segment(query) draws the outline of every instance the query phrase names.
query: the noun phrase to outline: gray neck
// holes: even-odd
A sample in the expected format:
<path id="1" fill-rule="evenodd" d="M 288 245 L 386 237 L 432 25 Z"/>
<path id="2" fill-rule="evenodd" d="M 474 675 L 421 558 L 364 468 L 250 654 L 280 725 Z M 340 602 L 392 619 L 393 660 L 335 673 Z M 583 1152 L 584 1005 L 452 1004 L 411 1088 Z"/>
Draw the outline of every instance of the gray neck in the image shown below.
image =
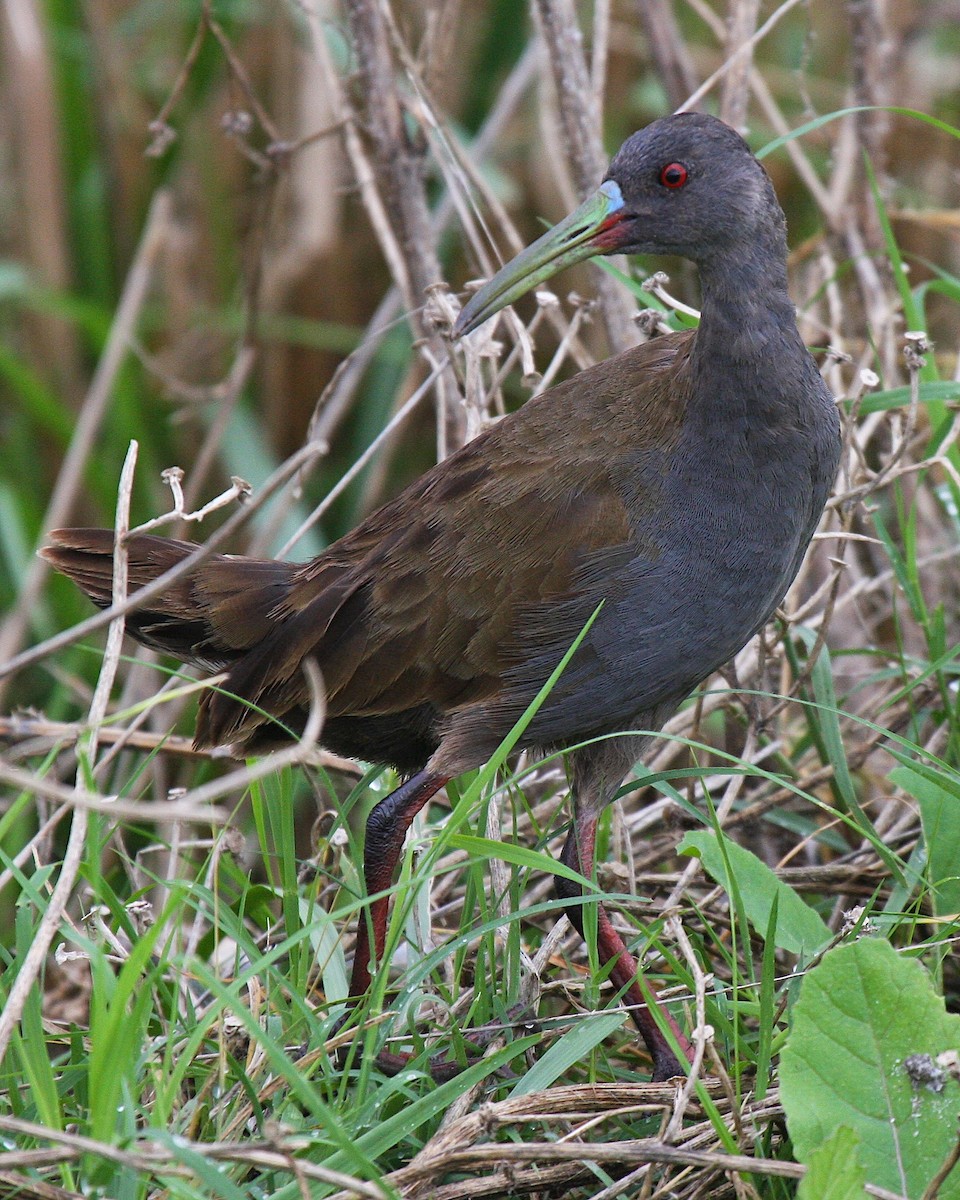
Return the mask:
<path id="1" fill-rule="evenodd" d="M 788 293 L 785 258 L 785 242 L 779 229 L 767 228 L 750 244 L 698 262 L 702 297 L 702 317 L 696 342 L 696 354 L 701 366 L 736 373 L 739 366 L 751 376 L 783 373 L 794 358 L 807 356 L 796 326 L 795 310 Z"/>
<path id="2" fill-rule="evenodd" d="M 702 316 L 691 359 L 691 367 L 698 381 L 694 391 L 698 398 L 699 419 L 694 418 L 707 442 L 732 426 L 782 430 L 794 425 L 799 415 L 819 392 L 818 372 L 797 330 L 795 311 L 787 290 L 784 241 L 772 228 L 766 247 L 761 240 L 737 253 L 726 253 L 713 260 L 700 260 Z"/>

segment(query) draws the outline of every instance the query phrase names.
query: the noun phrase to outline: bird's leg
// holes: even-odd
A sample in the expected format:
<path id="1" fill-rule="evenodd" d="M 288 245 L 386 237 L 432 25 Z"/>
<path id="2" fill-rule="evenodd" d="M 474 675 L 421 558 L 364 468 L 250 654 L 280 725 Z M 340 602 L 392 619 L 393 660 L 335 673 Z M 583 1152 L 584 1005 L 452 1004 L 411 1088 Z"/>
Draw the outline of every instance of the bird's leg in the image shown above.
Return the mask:
<path id="1" fill-rule="evenodd" d="M 406 833 L 415 816 L 448 781 L 450 777 L 421 771 L 384 798 L 372 811 L 367 819 L 364 853 L 364 871 L 366 892 L 369 897 L 386 891 L 392 883 Z M 383 894 L 370 902 L 358 921 L 355 953 L 350 988 L 351 1006 L 364 995 L 371 982 L 371 956 L 380 964 L 384 953 L 390 898 Z M 406 1067 L 414 1055 L 405 1052 L 397 1054 L 384 1051 L 377 1056 L 377 1064 L 385 1074 L 394 1075 Z M 438 1083 L 453 1077 L 463 1069 L 460 1063 L 437 1056 L 429 1062 L 429 1072 Z M 497 1032 L 477 1036 L 476 1044 L 480 1047 Z"/>
<path id="2" fill-rule="evenodd" d="M 364 876 L 367 897 L 375 896 L 359 914 L 347 1012 L 336 1022 L 335 1033 L 346 1023 L 352 1009 L 368 990 L 371 982 L 371 956 L 379 964 L 383 960 L 389 910 L 389 895 L 376 895 L 391 886 L 406 834 L 415 816 L 445 784 L 449 777 L 421 771 L 406 781 L 377 804 L 367 818 L 364 851 Z M 390 1075 L 399 1070 L 409 1056 L 384 1055 L 384 1067 Z M 338 1055 L 341 1066 L 347 1060 L 346 1047 Z"/>
<path id="3" fill-rule="evenodd" d="M 449 777 L 421 771 L 409 779 L 378 803 L 367 819 L 364 852 L 364 873 L 367 897 L 384 892 L 391 886 L 406 834 L 415 816 L 448 781 Z M 367 992 L 371 981 L 371 933 L 373 956 L 379 964 L 383 958 L 389 908 L 389 895 L 381 895 L 371 901 L 359 918 L 349 995 L 357 1000 Z"/>
<path id="4" fill-rule="evenodd" d="M 608 975 L 616 989 L 623 992 L 625 1002 L 653 1058 L 653 1082 L 661 1081 L 685 1073 L 651 1013 L 651 1006 L 656 1007 L 669 1026 L 680 1049 L 688 1062 L 692 1062 L 693 1052 L 688 1040 L 682 1033 L 672 1016 L 658 1005 L 655 987 L 647 981 L 646 986 L 649 1002 L 640 986 L 638 965 L 627 949 L 622 937 L 614 927 L 602 902 L 597 902 L 597 947 L 601 965 L 613 963 Z M 597 816 L 586 811 L 577 814 L 561 855 L 561 861 L 588 879 L 593 878 Z M 566 909 L 567 914 L 582 938 L 584 934 L 582 887 L 557 875 L 554 881 L 559 898 L 580 901 Z"/>

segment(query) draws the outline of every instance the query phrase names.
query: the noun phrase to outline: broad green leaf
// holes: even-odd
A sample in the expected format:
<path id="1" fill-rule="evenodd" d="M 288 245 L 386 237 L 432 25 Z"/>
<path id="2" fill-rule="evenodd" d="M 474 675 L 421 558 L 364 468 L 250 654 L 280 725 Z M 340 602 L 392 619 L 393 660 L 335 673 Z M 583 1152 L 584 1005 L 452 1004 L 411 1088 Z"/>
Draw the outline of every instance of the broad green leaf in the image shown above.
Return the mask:
<path id="1" fill-rule="evenodd" d="M 960 786 L 946 774 L 937 774 L 929 767 L 919 770 L 903 765 L 892 769 L 889 780 L 915 798 L 918 803 L 927 856 L 927 877 L 931 890 L 934 913 L 939 917 L 960 914 Z"/>
<path id="2" fill-rule="evenodd" d="M 887 941 L 877 938 L 867 938 L 829 950 L 804 979 L 793 1013 L 792 1029 L 781 1057 L 781 1097 L 797 1159 L 807 1163 L 840 1126 L 850 1127 L 861 1140 L 859 1155 L 869 1183 L 913 1197 L 921 1197 L 955 1145 L 960 1106 L 960 1083 L 943 1071 L 940 1090 L 912 1078 L 905 1063 L 915 1055 L 935 1070 L 937 1055 L 960 1048 L 960 1016 L 946 1013 L 943 999 L 935 993 L 930 976 L 917 960 L 899 955 Z M 938 1200 L 960 1200 L 960 1172 L 954 1170 L 939 1188 Z"/>
<path id="3" fill-rule="evenodd" d="M 735 888 L 740 895 L 746 916 L 759 936 L 767 936 L 774 896 L 778 903 L 776 946 L 790 952 L 810 956 L 831 941 L 832 934 L 818 914 L 790 887 L 778 879 L 774 872 L 749 851 L 724 836 L 711 831 L 695 831 L 686 833 L 678 848 L 678 852 L 699 857 L 709 875 L 729 892 Z"/>
<path id="4" fill-rule="evenodd" d="M 866 1173 L 859 1160 L 858 1153 L 860 1138 L 847 1126 L 838 1129 L 829 1140 L 811 1155 L 808 1170 L 798 1189 L 797 1200 L 866 1200 L 868 1194 L 865 1189 Z"/>

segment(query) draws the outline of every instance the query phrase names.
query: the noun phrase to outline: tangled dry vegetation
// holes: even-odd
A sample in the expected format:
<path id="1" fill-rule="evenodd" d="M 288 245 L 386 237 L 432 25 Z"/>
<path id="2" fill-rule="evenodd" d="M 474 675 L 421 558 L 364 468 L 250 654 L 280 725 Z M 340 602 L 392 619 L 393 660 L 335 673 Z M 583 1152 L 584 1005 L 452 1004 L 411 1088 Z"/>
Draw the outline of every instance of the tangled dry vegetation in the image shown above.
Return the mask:
<path id="1" fill-rule="evenodd" d="M 776 1085 L 776 1043 L 786 1023 L 795 955 L 765 961 L 763 935 L 742 925 L 728 891 L 676 845 L 706 814 L 812 904 L 836 935 L 866 905 L 899 947 L 914 946 L 956 1007 L 955 929 L 890 869 L 916 863 L 922 830 L 915 797 L 891 779 L 897 749 L 956 770 L 960 743 L 955 672 L 960 629 L 957 301 L 956 134 L 889 106 L 954 120 L 960 103 L 956 4 L 605 3 L 578 14 L 566 0 L 468 6 L 346 0 L 341 11 L 204 2 L 196 25 L 158 26 L 91 5 L 75 30 L 39 23 L 37 44 L 10 43 L 13 178 L 2 201 L 32 216 L 4 247 L 14 340 L 5 374 L 18 393 L 6 423 L 6 613 L 0 626 L 4 980 L 0 1193 L 30 1196 L 147 1195 L 660 1197 L 789 1196 L 806 1169 L 792 1160 Z M 700 1088 L 642 1084 L 648 1068 L 619 1014 L 594 1015 L 597 990 L 577 939 L 550 909 L 551 879 L 510 847 L 557 851 L 565 825 L 562 765 L 519 763 L 508 787 L 487 790 L 469 820 L 504 846 L 504 862 L 432 811 L 429 830 L 448 830 L 431 852 L 423 828 L 402 885 L 428 957 L 408 956 L 399 999 L 445 1051 L 465 1024 L 494 1026 L 488 1061 L 437 1087 L 424 1076 L 340 1075 L 332 1065 L 331 1017 L 357 879 L 352 833 L 334 814 L 385 786 L 305 742 L 256 765 L 212 760 L 188 747 L 195 688 L 110 636 L 105 657 L 78 649 L 108 624 L 51 581 L 29 551 L 55 525 L 111 523 L 121 462 L 120 519 L 138 526 L 173 507 L 163 529 L 249 553 L 306 556 L 522 397 L 623 346 L 689 320 L 697 296 L 683 265 L 636 285 L 589 267 L 490 332 L 453 347 L 447 336 L 464 280 L 487 275 L 601 178 L 609 149 L 632 129 L 681 104 L 715 110 L 761 147 L 792 226 L 791 280 L 804 334 L 842 406 L 846 442 L 841 474 L 813 548 L 777 620 L 672 720 L 606 828 L 602 882 L 630 939 L 647 929 L 690 1028 L 713 1027 Z M 79 38 L 103 123 L 68 123 L 59 99 L 73 79 L 56 45 L 67 32 Z M 82 199 L 80 153 L 108 179 L 101 208 Z M 138 1064 L 119 1095 L 108 1084 L 119 1045 Z M 114 1110 L 95 1113 L 94 1061 Z M 546 1053 L 566 1044 L 568 1059 L 537 1075 Z M 135 902 L 150 903 L 149 925 L 137 926 Z"/>

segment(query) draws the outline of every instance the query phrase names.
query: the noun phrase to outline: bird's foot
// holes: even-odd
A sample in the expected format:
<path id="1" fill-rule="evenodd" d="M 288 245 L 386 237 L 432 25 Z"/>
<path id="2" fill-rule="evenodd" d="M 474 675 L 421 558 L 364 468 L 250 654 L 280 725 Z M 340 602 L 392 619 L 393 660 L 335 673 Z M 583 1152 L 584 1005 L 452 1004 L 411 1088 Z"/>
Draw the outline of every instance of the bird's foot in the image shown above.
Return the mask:
<path id="1" fill-rule="evenodd" d="M 675 1055 L 665 1045 L 654 1050 L 654 1060 L 651 1081 L 655 1083 L 664 1082 L 678 1076 L 687 1076 L 690 1064 L 685 1070 Z"/>

